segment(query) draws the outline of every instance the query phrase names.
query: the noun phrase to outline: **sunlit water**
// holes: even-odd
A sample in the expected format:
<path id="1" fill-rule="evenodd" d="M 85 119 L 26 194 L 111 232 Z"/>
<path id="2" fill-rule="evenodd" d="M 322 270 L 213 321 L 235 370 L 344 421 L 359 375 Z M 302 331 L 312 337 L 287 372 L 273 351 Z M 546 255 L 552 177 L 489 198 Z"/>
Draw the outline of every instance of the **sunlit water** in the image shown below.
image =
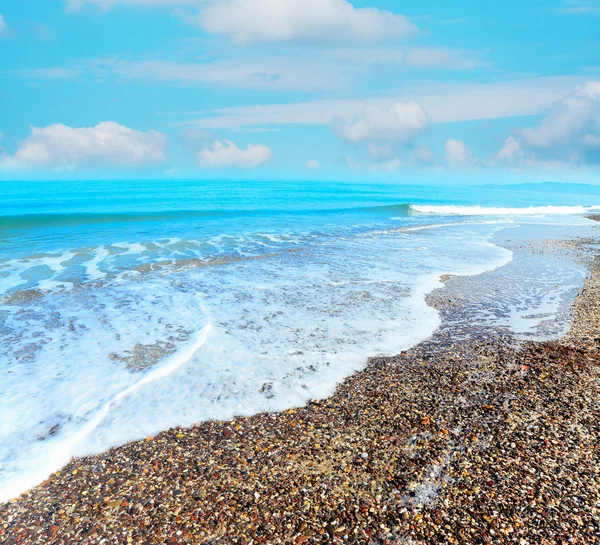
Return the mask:
<path id="1" fill-rule="evenodd" d="M 526 337 L 548 338 L 564 333 L 568 325 L 568 302 L 586 278 L 583 265 L 555 257 L 512 259 L 512 252 L 496 243 L 504 237 L 551 237 L 585 236 L 591 222 L 583 218 L 600 200 L 599 196 L 477 188 L 400 187 L 393 185 L 190 182 L 0 183 L 0 500 L 7 500 L 39 482 L 76 455 L 95 453 L 169 428 L 300 405 L 306 400 L 331 394 L 337 382 L 365 365 L 368 356 L 397 353 L 428 337 L 440 323 L 438 313 L 426 305 L 424 296 L 438 285 L 441 274 L 474 275 L 506 266 L 505 283 L 480 297 L 497 305 L 485 318 Z"/>

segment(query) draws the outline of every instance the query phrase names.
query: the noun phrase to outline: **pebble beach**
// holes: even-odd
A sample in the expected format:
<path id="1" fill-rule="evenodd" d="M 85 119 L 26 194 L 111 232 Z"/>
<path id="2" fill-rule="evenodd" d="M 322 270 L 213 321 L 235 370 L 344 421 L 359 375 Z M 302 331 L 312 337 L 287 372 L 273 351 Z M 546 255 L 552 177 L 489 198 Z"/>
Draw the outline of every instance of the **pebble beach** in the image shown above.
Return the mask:
<path id="1" fill-rule="evenodd" d="M 591 274 L 572 306 L 572 331 L 560 341 L 518 341 L 505 329 L 480 325 L 480 309 L 463 296 L 476 278 L 445 277 L 445 286 L 430 294 L 428 303 L 441 311 L 442 325 L 430 339 L 397 356 L 372 358 L 363 370 L 342 382 L 332 397 L 281 413 L 265 413 L 224 422 L 206 422 L 189 429 L 173 429 L 89 458 L 75 459 L 36 488 L 0 506 L 0 543 L 7 544 L 315 544 L 326 543 L 438 545 L 517 544 L 521 545 L 600 544 L 600 263 L 593 240 L 572 242 L 573 258 L 586 260 Z"/>

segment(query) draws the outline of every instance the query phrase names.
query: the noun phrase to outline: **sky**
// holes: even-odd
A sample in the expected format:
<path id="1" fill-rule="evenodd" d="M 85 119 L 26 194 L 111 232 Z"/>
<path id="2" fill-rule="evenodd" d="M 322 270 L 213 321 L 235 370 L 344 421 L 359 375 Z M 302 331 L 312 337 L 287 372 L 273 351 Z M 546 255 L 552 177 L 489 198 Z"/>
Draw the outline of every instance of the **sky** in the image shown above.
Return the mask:
<path id="1" fill-rule="evenodd" d="M 460 179 L 600 181 L 600 0 L 558 0 L 486 2 L 471 0 L 406 2 L 381 0 L 0 0 L 0 180 L 139 178 L 342 180 L 456 180 Z"/>

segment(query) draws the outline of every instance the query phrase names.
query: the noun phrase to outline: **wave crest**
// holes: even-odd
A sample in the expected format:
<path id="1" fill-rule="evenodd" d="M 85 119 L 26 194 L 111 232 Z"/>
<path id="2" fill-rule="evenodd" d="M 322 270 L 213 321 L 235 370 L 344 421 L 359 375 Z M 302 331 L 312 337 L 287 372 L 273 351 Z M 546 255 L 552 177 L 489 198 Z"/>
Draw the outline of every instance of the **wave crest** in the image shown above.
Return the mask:
<path id="1" fill-rule="evenodd" d="M 462 216 L 481 215 L 564 215 L 583 214 L 600 211 L 600 206 L 591 206 L 587 207 L 581 206 L 533 206 L 525 208 L 494 207 L 472 206 L 446 205 L 413 205 L 411 207 L 412 211 L 427 214 L 433 214 L 453 216 L 456 215 Z"/>

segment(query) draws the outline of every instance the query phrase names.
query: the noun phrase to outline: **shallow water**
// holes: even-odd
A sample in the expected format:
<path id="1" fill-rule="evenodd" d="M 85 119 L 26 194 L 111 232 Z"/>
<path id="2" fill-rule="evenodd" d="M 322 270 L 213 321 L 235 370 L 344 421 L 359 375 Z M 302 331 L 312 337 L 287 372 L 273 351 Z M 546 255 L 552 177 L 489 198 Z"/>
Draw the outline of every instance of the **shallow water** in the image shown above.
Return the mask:
<path id="1" fill-rule="evenodd" d="M 554 237 L 583 236 L 591 223 L 581 215 L 593 209 L 595 197 L 558 194 L 553 202 L 547 193 L 513 192 L 478 188 L 450 192 L 439 188 L 340 184 L 241 184 L 174 182 L 3 184 L 0 233 L 0 415 L 0 501 L 14 497 L 66 463 L 72 455 L 90 454 L 179 425 L 187 426 L 203 420 L 286 408 L 332 393 L 337 382 L 363 366 L 368 356 L 397 353 L 428 337 L 440 323 L 438 313 L 425 304 L 425 295 L 438 285 L 440 274 L 473 275 L 505 266 L 505 282 L 497 293 L 481 293 L 497 305 L 486 318 L 526 337 L 557 337 L 568 327 L 568 303 L 585 278 L 585 268 L 569 259 L 532 257 L 511 261 L 512 252 L 493 243 L 507 237 Z"/>

